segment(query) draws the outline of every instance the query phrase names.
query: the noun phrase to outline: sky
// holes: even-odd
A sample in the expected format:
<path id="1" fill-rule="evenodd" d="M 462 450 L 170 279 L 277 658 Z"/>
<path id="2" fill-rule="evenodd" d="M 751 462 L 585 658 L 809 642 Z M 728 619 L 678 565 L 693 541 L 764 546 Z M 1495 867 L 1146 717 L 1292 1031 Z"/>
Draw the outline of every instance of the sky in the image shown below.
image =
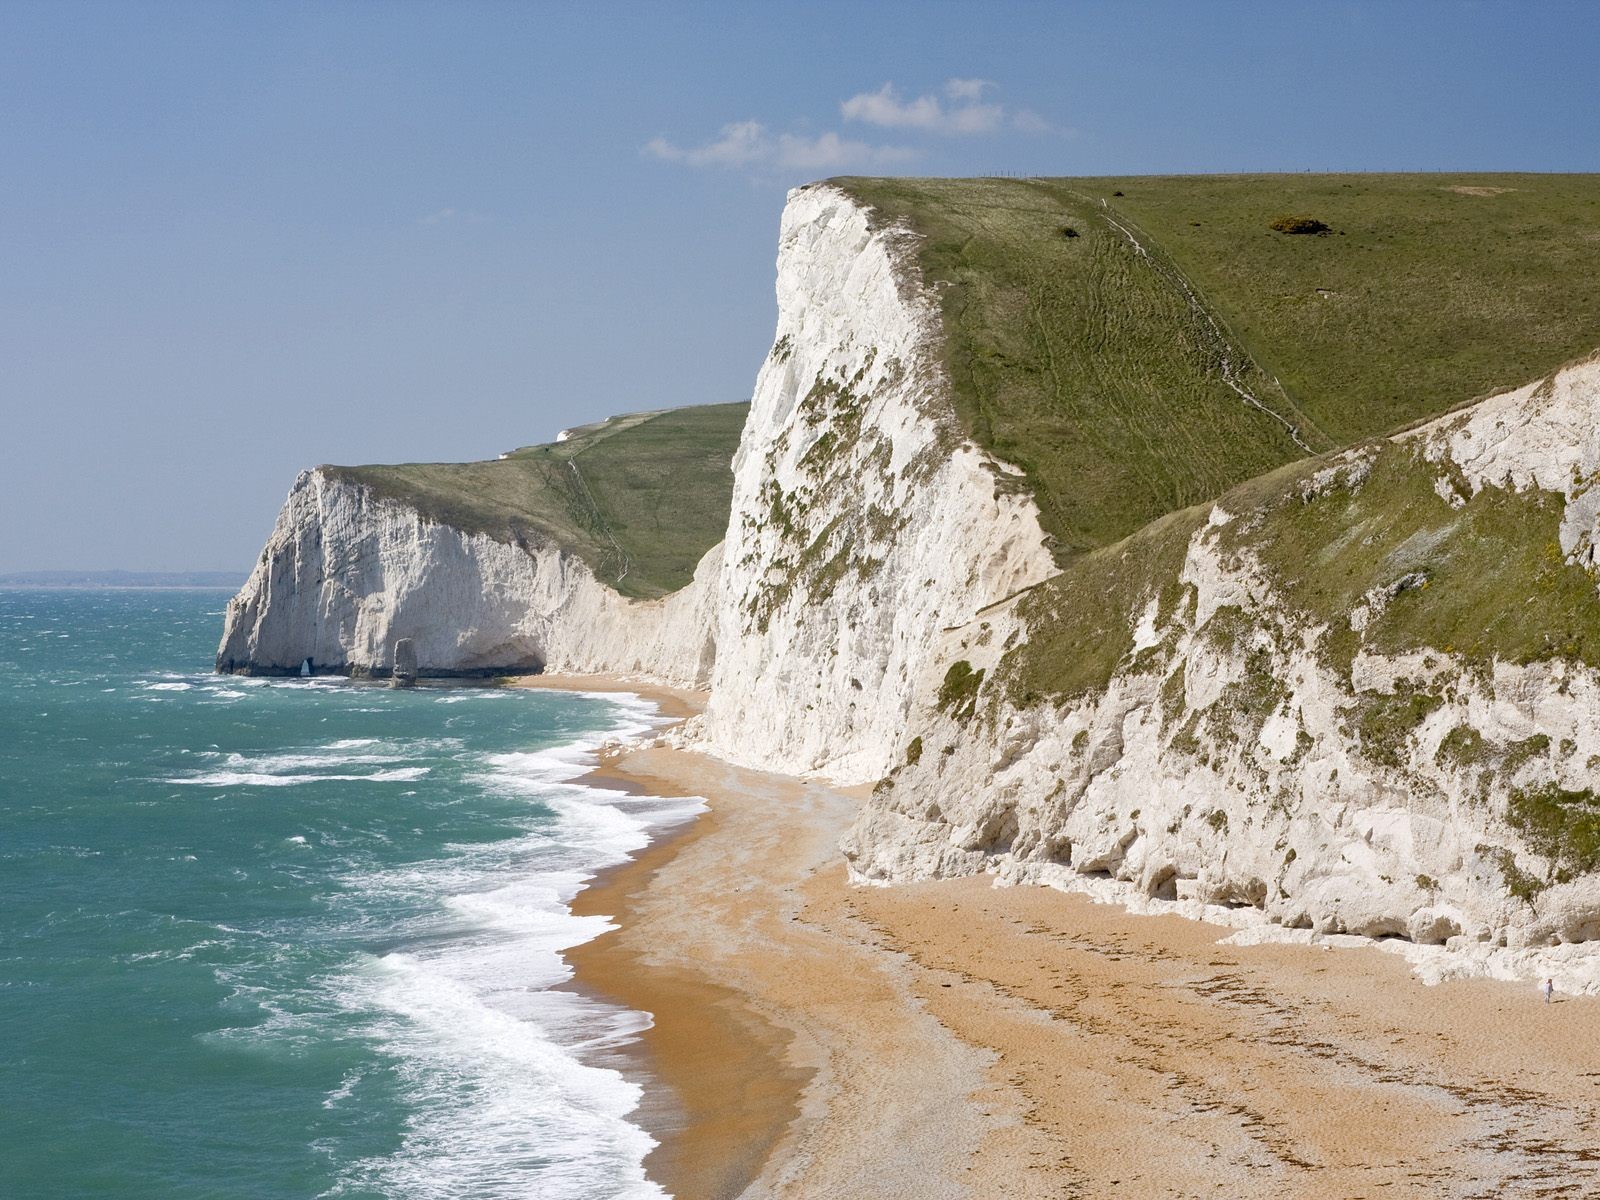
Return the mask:
<path id="1" fill-rule="evenodd" d="M 315 464 L 473 459 L 552 438 L 562 427 L 638 409 L 747 399 L 774 329 L 773 262 L 786 189 L 835 174 L 1098 174 L 1329 170 L 1600 170 L 1600 3 L 1382 2 L 826 3 L 168 3 L 0 3 L 0 573 L 36 569 L 247 570 L 297 472 Z"/>

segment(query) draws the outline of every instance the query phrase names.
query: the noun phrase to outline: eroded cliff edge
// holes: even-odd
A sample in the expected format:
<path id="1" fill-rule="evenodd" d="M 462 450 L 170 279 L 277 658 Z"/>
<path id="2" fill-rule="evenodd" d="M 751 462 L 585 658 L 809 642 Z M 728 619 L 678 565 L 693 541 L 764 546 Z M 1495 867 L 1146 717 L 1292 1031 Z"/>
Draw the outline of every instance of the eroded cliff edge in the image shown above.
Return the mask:
<path id="1" fill-rule="evenodd" d="M 1593 558 L 1600 366 L 1582 362 L 1402 435 L 1302 460 L 1306 446 L 1339 446 L 1337 408 L 1299 408 L 1119 221 L 1074 209 L 1096 257 L 1083 278 L 1102 290 L 1135 279 L 1130 305 L 1176 349 L 1145 391 L 1188 405 L 1133 414 L 1107 454 L 1052 461 L 1018 440 L 1018 462 L 993 452 L 1005 414 L 976 412 L 952 378 L 951 290 L 928 274 L 928 235 L 841 186 L 813 185 L 790 194 L 778 263 L 779 324 L 735 458 L 725 541 L 704 555 L 690 585 L 658 599 L 624 598 L 557 538 L 497 539 L 321 471 L 301 477 L 252 580 L 231 609 L 219 666 L 290 669 L 306 657 L 358 671 L 380 669 L 393 638 L 411 636 L 436 670 L 616 671 L 712 689 L 707 712 L 686 736 L 741 765 L 879 784 L 844 848 L 856 878 L 876 882 L 982 871 L 1235 920 L 1446 944 L 1467 958 L 1585 942 L 1600 933 L 1600 708 Z M 1109 461 L 1113 499 L 1146 485 L 1136 504 L 1085 506 L 1075 479 Z M 1029 350 L 999 344 L 976 352 L 1012 364 Z M 1160 515 L 1166 497 L 1203 499 Z M 1187 430 L 1168 446 L 1149 431 Z"/>

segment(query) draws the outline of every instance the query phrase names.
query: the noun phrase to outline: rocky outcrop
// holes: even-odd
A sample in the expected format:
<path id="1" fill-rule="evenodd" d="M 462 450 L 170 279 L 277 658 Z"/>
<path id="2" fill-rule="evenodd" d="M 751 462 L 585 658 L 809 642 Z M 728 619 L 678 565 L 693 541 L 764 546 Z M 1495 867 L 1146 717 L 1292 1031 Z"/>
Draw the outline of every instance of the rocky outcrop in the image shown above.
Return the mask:
<path id="1" fill-rule="evenodd" d="M 557 545 L 505 542 L 428 520 L 398 501 L 377 498 L 361 485 L 316 469 L 298 477 L 248 583 L 230 604 L 216 666 L 223 671 L 260 674 L 295 674 L 308 657 L 316 670 L 387 677 L 396 640 L 411 639 L 422 676 L 469 676 L 545 670 L 631 673 L 687 686 L 705 686 L 714 658 L 710 613 L 720 554 L 715 549 L 704 558 L 691 585 L 661 600 L 628 600 L 598 582 L 584 563 Z"/>
<path id="2" fill-rule="evenodd" d="M 416 655 L 415 642 L 409 638 L 398 638 L 394 644 L 391 671 L 390 675 L 392 686 L 399 687 L 410 687 L 416 684 L 418 677 L 418 664 Z"/>

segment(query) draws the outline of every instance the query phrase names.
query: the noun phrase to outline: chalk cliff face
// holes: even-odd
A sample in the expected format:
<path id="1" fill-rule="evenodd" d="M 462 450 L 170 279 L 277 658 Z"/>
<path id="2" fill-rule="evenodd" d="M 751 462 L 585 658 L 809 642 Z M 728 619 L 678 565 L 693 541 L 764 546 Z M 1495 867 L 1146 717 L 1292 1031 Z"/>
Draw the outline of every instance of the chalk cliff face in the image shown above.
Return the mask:
<path id="1" fill-rule="evenodd" d="M 718 574 L 719 553 L 714 548 L 701 563 L 692 585 L 660 600 L 628 600 L 598 582 L 584 563 L 554 544 L 513 544 L 426 520 L 401 502 L 374 498 L 367 488 L 320 471 L 308 471 L 297 479 L 250 580 L 229 605 L 218 670 L 292 674 L 308 656 L 316 669 L 382 676 L 390 672 L 394 642 L 411 638 L 424 675 L 501 674 L 514 671 L 628 672 L 688 686 L 705 686 L 715 654 L 710 631 L 711 591 Z"/>
<path id="2" fill-rule="evenodd" d="M 761 371 L 735 467 L 734 495 L 716 614 L 719 655 L 702 736 L 718 754 L 743 764 L 788 772 L 818 771 L 847 784 L 876 779 L 896 760 L 911 710 L 928 688 L 939 627 L 971 620 L 978 610 L 1052 573 L 1031 500 L 999 488 L 1006 469 L 959 438 L 942 363 L 937 309 L 910 266 L 901 231 L 872 229 L 866 211 L 835 187 L 814 186 L 792 193 L 783 221 L 778 271 L 779 320 L 775 347 Z"/>
<path id="3" fill-rule="evenodd" d="M 1007 656 L 1031 632 L 1021 599 L 945 634 L 944 660 L 965 667 L 940 695 L 926 695 L 907 730 L 920 740 L 878 789 L 846 842 L 846 854 L 858 879 L 885 882 L 991 870 L 1007 881 L 1048 883 L 1189 915 L 1448 945 L 1480 959 L 1497 947 L 1521 952 L 1600 938 L 1600 886 L 1589 824 L 1600 817 L 1600 671 L 1562 653 L 1520 663 L 1437 645 L 1386 653 L 1375 635 L 1388 609 L 1431 583 L 1429 565 L 1486 542 L 1482 521 L 1453 549 L 1453 513 L 1469 520 L 1477 504 L 1533 508 L 1547 518 L 1549 574 L 1530 586 L 1555 588 L 1554 574 L 1592 565 L 1600 458 L 1600 363 L 1591 361 L 1385 444 L 1349 451 L 1303 480 L 1288 504 L 1306 506 L 1385 485 L 1379 474 L 1419 473 L 1438 509 L 1399 547 L 1418 567 L 1357 605 L 1345 622 L 1308 622 L 1266 559 L 1271 531 L 1248 507 L 1219 503 L 1187 538 L 1173 602 L 1152 596 L 1126 614 L 1132 643 L 1106 685 L 1070 702 L 1043 702 L 1006 690 Z M 1593 965 L 1554 953 L 1537 965 L 1594 984 Z M 1491 545 L 1483 570 L 1518 570 Z M 1379 541 L 1381 531 L 1360 525 L 1347 536 Z"/>
<path id="4" fill-rule="evenodd" d="M 293 672 L 309 656 L 318 668 L 383 675 L 397 638 L 413 638 L 424 674 L 490 674 L 514 670 L 607 671 L 711 688 L 712 698 L 698 735 L 709 749 L 734 761 L 781 771 L 820 771 L 842 782 L 874 781 L 896 760 L 912 703 L 944 666 L 930 657 L 936 632 L 1052 572 L 1030 501 L 1003 484 L 1011 473 L 958 437 L 943 372 L 936 309 L 909 265 L 900 231 L 871 229 L 867 212 L 838 189 L 819 184 L 793 192 L 784 217 L 778 266 L 779 336 L 760 375 L 735 470 L 728 539 L 704 558 L 690 587 L 658 601 L 625 601 L 557 545 L 515 545 L 427 520 L 410 508 L 325 472 L 307 472 L 297 481 L 252 577 L 230 606 L 218 669 Z"/>
<path id="5" fill-rule="evenodd" d="M 882 227 L 842 190 L 818 184 L 790 194 L 778 263 L 779 323 L 737 455 L 728 532 L 685 589 L 660 601 L 625 601 L 557 545 L 517 545 L 460 532 L 318 471 L 300 477 L 248 585 L 230 607 L 219 669 L 293 670 L 309 655 L 321 666 L 382 674 L 397 638 L 413 638 L 425 673 L 539 669 L 620 672 L 711 689 L 707 711 L 682 736 L 739 764 L 879 784 L 844 846 L 855 878 L 878 883 L 983 871 L 1236 922 L 1447 944 L 1463 961 L 1600 939 L 1600 654 L 1573 643 L 1552 647 L 1434 644 L 1412 601 L 1456 570 L 1492 578 L 1501 552 L 1536 550 L 1529 589 L 1593 588 L 1600 473 L 1600 361 L 1581 364 L 1395 439 L 1361 447 L 1167 522 L 1170 576 L 1128 594 L 1059 572 L 1016 473 L 963 438 L 949 397 L 937 304 L 919 278 L 907 231 Z M 1099 608 L 1108 618 L 1104 677 L 1038 690 L 1050 615 Z M 1341 580 L 1353 570 L 1338 554 L 1376 544 L 1386 580 L 1332 615 L 1315 610 L 1320 563 Z M 1278 549 L 1303 512 L 1360 511 L 1373 509 L 1288 570 Z M 1416 530 L 1385 544 L 1384 505 L 1416 517 Z M 1138 564 L 1158 543 L 1137 535 L 1107 561 Z"/>
<path id="6" fill-rule="evenodd" d="M 1342 666 L 1323 644 L 1334 630 L 1308 621 L 1257 562 L 1255 541 L 1272 535 L 1219 504 L 1186 539 L 1178 580 L 1185 599 L 1166 611 L 1155 596 L 1122 614 L 1132 645 L 1108 682 L 1068 704 L 983 687 L 1030 638 L 1026 589 L 1056 572 L 1029 501 L 1004 485 L 1010 472 L 960 437 L 949 402 L 935 305 L 920 285 L 903 232 L 874 228 L 861 208 L 834 188 L 814 187 L 790 197 L 779 258 L 779 337 L 762 371 L 740 453 L 717 611 L 718 658 L 701 743 L 735 762 L 856 782 L 885 777 L 844 847 L 856 878 L 879 882 L 991 870 L 1007 881 L 1049 883 L 1230 920 L 1475 947 L 1521 948 L 1600 937 L 1600 880 L 1568 863 L 1540 833 L 1536 799 L 1547 792 L 1582 807 L 1600 779 L 1600 672 L 1559 654 L 1521 663 L 1430 646 L 1389 654 L 1362 639 Z M 1589 566 L 1600 492 L 1600 364 L 1589 362 L 1399 438 L 1410 471 L 1426 471 L 1443 520 L 1484 489 L 1559 503 L 1559 552 L 1570 563 Z M 1367 446 L 1320 468 L 1304 488 L 1360 490 L 1383 446 Z M 1379 592 L 1347 619 L 1360 628 L 1394 597 Z M 951 694 L 948 670 L 966 665 L 973 695 Z M 1065 605 L 1106 604 L 1103 596 L 1064 594 Z"/>

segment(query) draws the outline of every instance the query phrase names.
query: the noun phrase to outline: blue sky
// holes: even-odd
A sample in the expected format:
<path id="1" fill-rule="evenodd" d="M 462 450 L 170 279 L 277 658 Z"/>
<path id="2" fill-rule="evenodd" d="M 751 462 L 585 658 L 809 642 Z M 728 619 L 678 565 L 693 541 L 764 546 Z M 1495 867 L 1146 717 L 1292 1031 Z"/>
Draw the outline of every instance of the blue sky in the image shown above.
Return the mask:
<path id="1" fill-rule="evenodd" d="M 0 568 L 247 568 L 297 470 L 317 463 L 479 458 L 552 436 L 560 427 L 631 409 L 747 398 L 773 326 L 772 265 L 785 188 L 834 173 L 1083 174 L 1259 170 L 1600 170 L 1600 4 L 1426 3 L 727 4 L 9 3 L 0 13 Z"/>

